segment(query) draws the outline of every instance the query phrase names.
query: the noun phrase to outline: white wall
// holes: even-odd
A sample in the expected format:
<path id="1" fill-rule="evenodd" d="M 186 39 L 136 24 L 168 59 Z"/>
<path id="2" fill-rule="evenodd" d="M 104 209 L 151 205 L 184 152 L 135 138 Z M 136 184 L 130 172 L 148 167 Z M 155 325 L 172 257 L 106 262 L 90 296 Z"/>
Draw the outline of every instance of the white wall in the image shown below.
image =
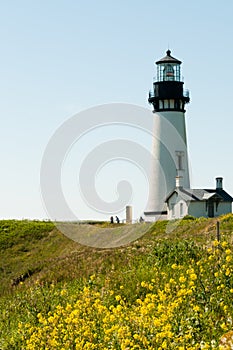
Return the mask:
<path id="1" fill-rule="evenodd" d="M 217 212 L 216 210 L 216 206 L 215 209 L 215 216 L 224 215 L 222 214 L 232 213 L 232 203 L 226 202 L 222 202 L 218 204 Z"/>
<path id="2" fill-rule="evenodd" d="M 176 194 L 172 194 L 174 195 L 169 199 L 168 208 L 168 220 L 177 219 L 181 218 L 186 215 L 190 215 L 196 217 L 208 217 L 208 209 L 206 206 L 206 202 L 204 201 L 192 201 L 188 203 L 186 202 Z M 232 204 L 227 202 L 220 202 L 216 212 L 216 204 L 214 204 L 214 216 L 217 217 L 224 214 L 231 213 L 232 211 Z M 183 203 L 183 215 L 181 215 L 180 210 L 180 204 Z M 174 209 L 172 212 L 172 207 L 174 204 Z"/>
<path id="3" fill-rule="evenodd" d="M 186 188 L 190 188 L 186 136 L 185 117 L 184 113 L 175 111 L 168 111 L 166 112 L 154 113 L 154 125 L 152 145 L 152 150 L 153 160 L 151 166 L 151 171 L 149 193 L 148 203 L 145 212 L 149 216 L 150 216 L 149 212 L 161 212 L 164 208 L 164 202 L 166 197 L 175 187 L 175 178 L 177 174 L 178 164 L 178 159 L 177 152 L 181 152 L 183 154 L 182 159 L 182 169 L 178 174 L 183 177 L 183 186 Z"/>
<path id="4" fill-rule="evenodd" d="M 208 211 L 206 211 L 206 202 L 204 201 L 196 202 L 191 201 L 188 210 L 188 214 L 195 217 L 208 217 Z"/>
<path id="5" fill-rule="evenodd" d="M 168 220 L 176 219 L 181 218 L 187 215 L 188 213 L 188 203 L 183 200 L 180 196 L 175 193 L 174 193 L 170 199 L 169 198 L 168 207 L 168 214 L 167 216 Z"/>
<path id="6" fill-rule="evenodd" d="M 206 203 L 205 201 L 203 202 L 191 202 L 190 206 L 189 207 L 189 215 L 196 216 L 194 217 L 199 217 L 203 216 L 204 217 L 208 217 L 208 207 L 206 211 Z M 224 214 L 231 213 L 232 211 L 232 204 L 228 202 L 221 202 L 218 204 L 217 211 L 216 210 L 216 204 L 214 204 L 214 217 L 217 217 Z"/>

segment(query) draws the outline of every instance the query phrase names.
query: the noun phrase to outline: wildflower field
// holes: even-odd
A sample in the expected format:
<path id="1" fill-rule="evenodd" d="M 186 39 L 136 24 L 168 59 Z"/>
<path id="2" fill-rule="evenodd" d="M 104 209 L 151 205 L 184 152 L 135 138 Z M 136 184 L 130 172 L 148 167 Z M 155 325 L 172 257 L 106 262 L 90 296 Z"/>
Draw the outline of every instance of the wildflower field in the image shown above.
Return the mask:
<path id="1" fill-rule="evenodd" d="M 16 237 L 10 245 L 12 234 L 8 234 L 5 244 L 0 244 L 2 256 L 0 270 L 3 278 L 0 302 L 0 349 L 31 349 L 46 350 L 97 349 L 101 350 L 114 349 L 120 350 L 141 349 L 176 349 L 180 350 L 203 349 L 232 349 L 233 347 L 224 343 L 224 335 L 232 334 L 233 304 L 233 215 L 229 214 L 219 218 L 220 226 L 220 240 L 216 240 L 216 219 L 196 219 L 188 217 L 181 221 L 172 223 L 158 222 L 148 228 L 148 232 L 139 240 L 121 248 L 105 250 L 83 247 L 65 238 L 50 223 L 14 223 Z M 23 234 L 18 235 L 17 225 L 21 226 Z M 22 272 L 17 280 L 11 277 Z M 32 230 L 23 231 L 24 224 Z M 1 222 L 0 228 L 6 227 L 6 222 Z M 2 259 L 8 257 L 8 262 Z"/>

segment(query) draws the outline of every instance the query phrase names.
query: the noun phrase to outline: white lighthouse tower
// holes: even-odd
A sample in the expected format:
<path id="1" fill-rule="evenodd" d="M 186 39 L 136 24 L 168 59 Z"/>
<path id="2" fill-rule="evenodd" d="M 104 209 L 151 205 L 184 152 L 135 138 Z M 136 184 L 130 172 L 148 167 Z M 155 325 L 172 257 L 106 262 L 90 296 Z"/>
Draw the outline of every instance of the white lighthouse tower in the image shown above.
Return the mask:
<path id="1" fill-rule="evenodd" d="M 181 77 L 181 61 L 171 56 L 171 51 L 168 50 L 165 57 L 156 62 L 157 68 L 157 77 L 153 85 L 153 89 L 149 94 L 149 103 L 153 105 L 153 111 L 154 123 L 153 136 L 151 174 L 149 188 L 149 195 L 147 207 L 144 213 L 146 221 L 154 221 L 158 219 L 166 219 L 167 214 L 167 210 L 165 202 L 166 196 L 176 187 L 182 186 L 186 188 L 190 188 L 187 147 L 185 120 L 185 106 L 190 100 L 188 91 L 184 91 L 183 84 Z"/>

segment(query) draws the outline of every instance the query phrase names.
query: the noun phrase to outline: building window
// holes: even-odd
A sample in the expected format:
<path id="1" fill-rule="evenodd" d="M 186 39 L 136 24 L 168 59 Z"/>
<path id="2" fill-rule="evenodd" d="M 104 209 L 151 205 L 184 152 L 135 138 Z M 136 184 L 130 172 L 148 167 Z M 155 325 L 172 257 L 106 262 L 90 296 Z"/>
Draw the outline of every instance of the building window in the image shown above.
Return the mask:
<path id="1" fill-rule="evenodd" d="M 175 215 L 175 204 L 173 203 L 172 202 L 171 207 L 172 217 L 176 216 Z"/>
<path id="2" fill-rule="evenodd" d="M 181 218 L 184 214 L 183 211 L 184 207 L 183 209 L 183 203 L 180 203 L 180 216 Z"/>

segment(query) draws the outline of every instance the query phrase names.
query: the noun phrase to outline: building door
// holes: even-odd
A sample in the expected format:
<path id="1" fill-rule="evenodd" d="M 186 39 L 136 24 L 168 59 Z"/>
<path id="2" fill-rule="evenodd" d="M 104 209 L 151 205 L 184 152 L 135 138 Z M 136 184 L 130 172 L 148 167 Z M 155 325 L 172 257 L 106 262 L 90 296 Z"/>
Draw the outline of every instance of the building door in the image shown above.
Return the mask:
<path id="1" fill-rule="evenodd" d="M 208 217 L 214 217 L 214 202 L 213 201 L 209 201 L 208 206 Z"/>

